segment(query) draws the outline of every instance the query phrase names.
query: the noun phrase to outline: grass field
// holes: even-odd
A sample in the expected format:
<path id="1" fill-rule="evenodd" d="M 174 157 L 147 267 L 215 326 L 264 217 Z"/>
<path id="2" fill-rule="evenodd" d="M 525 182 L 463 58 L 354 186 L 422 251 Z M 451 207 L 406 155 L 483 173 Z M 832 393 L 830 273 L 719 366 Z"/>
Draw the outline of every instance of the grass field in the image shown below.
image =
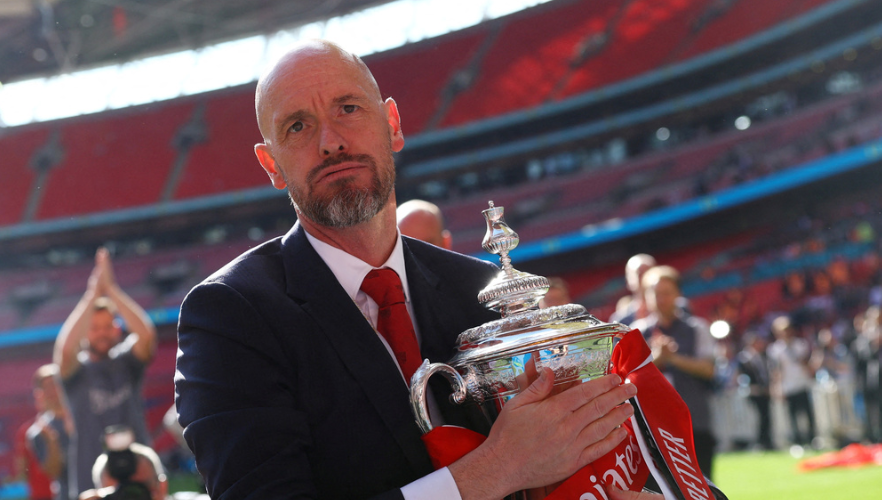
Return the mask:
<path id="1" fill-rule="evenodd" d="M 714 465 L 714 480 L 730 500 L 804 500 L 821 499 L 878 500 L 882 499 L 882 466 L 866 466 L 858 468 L 835 468 L 806 472 L 799 471 L 797 467 L 798 461 L 785 452 L 751 453 L 723 453 L 716 457 Z"/>

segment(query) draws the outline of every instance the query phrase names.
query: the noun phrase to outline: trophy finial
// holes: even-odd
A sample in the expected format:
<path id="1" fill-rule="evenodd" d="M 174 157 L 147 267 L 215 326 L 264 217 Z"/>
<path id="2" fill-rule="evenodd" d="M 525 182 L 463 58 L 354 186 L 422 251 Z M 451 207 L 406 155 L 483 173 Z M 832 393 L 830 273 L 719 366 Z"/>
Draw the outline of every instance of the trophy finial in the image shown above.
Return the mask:
<path id="1" fill-rule="evenodd" d="M 550 285 L 546 278 L 518 271 L 512 267 L 509 252 L 519 245 L 519 236 L 503 219 L 504 207 L 497 207 L 491 199 L 488 203 L 489 208 L 481 211 L 487 224 L 487 229 L 481 245 L 487 252 L 500 256 L 502 271 L 486 288 L 479 293 L 478 300 L 488 308 L 499 311 L 503 316 L 536 307 L 539 301 L 546 293 Z"/>
<path id="2" fill-rule="evenodd" d="M 519 245 L 519 235 L 507 225 L 503 218 L 504 211 L 504 207 L 495 207 L 493 201 L 489 200 L 489 208 L 482 211 L 487 226 L 487 230 L 482 242 L 482 247 L 489 253 L 500 255 L 500 261 L 503 269 L 510 278 L 514 272 L 511 264 L 511 260 L 508 253 Z"/>

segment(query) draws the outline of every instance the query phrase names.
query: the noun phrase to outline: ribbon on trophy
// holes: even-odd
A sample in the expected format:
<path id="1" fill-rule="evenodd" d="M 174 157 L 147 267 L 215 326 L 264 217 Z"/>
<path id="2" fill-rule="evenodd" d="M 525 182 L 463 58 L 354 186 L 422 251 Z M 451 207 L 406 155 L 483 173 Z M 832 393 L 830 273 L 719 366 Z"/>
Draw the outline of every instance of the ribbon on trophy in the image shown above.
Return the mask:
<path id="1" fill-rule="evenodd" d="M 683 400 L 653 363 L 650 349 L 638 330 L 631 330 L 622 337 L 614 348 L 611 361 L 612 371 L 637 387 L 639 393 L 630 400 L 636 412 L 623 426 L 629 435 L 615 449 L 582 469 L 559 485 L 545 498 L 549 500 L 608 500 L 607 485 L 614 485 L 621 489 L 636 491 L 642 490 L 650 474 L 655 478 L 666 500 L 709 500 L 726 497 L 721 494 L 717 496 L 700 471 L 695 456 L 690 414 Z M 422 437 L 436 469 L 448 466 L 480 445 L 486 439 L 483 435 L 461 427 L 438 426 Z"/>

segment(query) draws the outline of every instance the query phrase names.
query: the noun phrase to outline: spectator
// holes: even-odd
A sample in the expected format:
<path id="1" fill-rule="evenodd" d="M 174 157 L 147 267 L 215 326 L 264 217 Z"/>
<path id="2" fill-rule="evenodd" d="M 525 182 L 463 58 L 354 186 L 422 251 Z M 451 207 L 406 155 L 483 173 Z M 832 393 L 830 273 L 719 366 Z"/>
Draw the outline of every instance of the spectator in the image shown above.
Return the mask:
<path id="1" fill-rule="evenodd" d="M 110 257 L 107 249 L 101 248 L 96 252 L 96 264 L 89 278 L 86 291 L 74 310 L 63 324 L 54 348 L 54 358 L 58 367 L 75 430 L 68 456 L 68 471 L 72 498 L 91 486 L 91 466 L 102 451 L 102 438 L 105 428 L 112 425 L 125 425 L 134 429 L 137 441 L 149 442 L 141 396 L 141 389 L 144 371 L 153 358 L 156 350 L 156 335 L 154 326 L 144 310 L 131 299 L 116 283 Z M 121 326 L 116 317 L 117 311 L 130 333 L 123 339 Z"/>
<path id="2" fill-rule="evenodd" d="M 815 436 L 815 422 L 810 393 L 813 383 L 813 376 L 810 372 L 808 363 L 811 355 L 809 344 L 803 339 L 796 336 L 794 327 L 787 316 L 781 316 L 772 321 L 771 330 L 776 340 L 768 349 L 768 354 L 773 367 L 773 376 L 778 392 L 786 399 L 792 432 L 792 442 L 796 445 L 810 445 Z M 800 414 L 807 422 L 806 427 L 800 424 Z"/>
<path id="3" fill-rule="evenodd" d="M 653 361 L 671 383 L 684 400 L 691 414 L 696 455 L 702 472 L 711 479 L 713 458 L 716 441 L 711 429 L 710 400 L 712 396 L 716 346 L 706 321 L 690 314 L 676 304 L 680 296 L 679 273 L 671 266 L 657 266 L 647 270 L 643 276 L 642 283 L 648 316 L 635 322 L 630 325 L 642 331 L 652 349 Z"/>
<path id="4" fill-rule="evenodd" d="M 857 336 L 852 345 L 855 361 L 855 369 L 856 393 L 862 396 L 864 411 L 863 416 L 865 437 L 872 442 L 877 443 L 882 442 L 882 368 L 882 337 L 879 324 L 880 310 L 878 306 L 871 306 L 863 314 L 856 317 L 855 322 Z"/>
<path id="5" fill-rule="evenodd" d="M 611 316 L 610 321 L 626 324 L 630 324 L 647 316 L 648 312 L 645 304 L 644 295 L 644 290 L 642 280 L 644 274 L 647 270 L 656 265 L 655 259 L 651 256 L 647 254 L 638 254 L 633 256 L 627 261 L 625 269 L 625 276 L 627 288 L 631 292 L 631 296 L 623 297 L 617 305 L 615 313 Z"/>
<path id="6" fill-rule="evenodd" d="M 544 308 L 569 304 L 571 303 L 571 299 L 566 281 L 559 277 L 548 277 L 550 286 L 548 291 L 540 301 L 540 307 Z"/>
<path id="7" fill-rule="evenodd" d="M 105 452 L 98 456 L 92 468 L 92 481 L 97 488 L 84 491 L 79 496 L 79 500 L 99 500 L 118 491 L 123 494 L 121 498 L 134 498 L 141 499 L 148 493 L 150 500 L 166 500 L 167 496 L 168 485 L 164 467 L 159 457 L 153 449 L 140 443 L 132 443 L 128 447 L 135 459 L 134 471 L 129 477 L 122 480 L 115 476 L 112 463 L 110 457 L 111 453 Z M 124 483 L 126 489 L 119 489 Z"/>
<path id="8" fill-rule="evenodd" d="M 448 250 L 452 249 L 452 234 L 445 228 L 443 216 L 440 210 L 435 204 L 421 200 L 410 200 L 400 205 L 396 211 L 399 230 L 402 235 L 414 238 Z"/>
<path id="9" fill-rule="evenodd" d="M 749 399 L 757 411 L 758 421 L 756 444 L 762 450 L 773 450 L 770 404 L 770 372 L 769 363 L 766 351 L 767 347 L 767 340 L 753 332 L 748 332 L 743 337 L 744 348 L 738 353 L 738 366 L 741 373 L 746 377 L 749 390 Z"/>
<path id="10" fill-rule="evenodd" d="M 57 367 L 51 364 L 40 366 L 33 376 L 33 397 L 37 415 L 20 427 L 15 439 L 15 461 L 19 476 L 27 482 L 29 489 L 29 499 L 34 500 L 67 499 L 66 459 L 65 455 L 68 442 L 68 433 L 65 427 L 65 409 L 59 396 L 55 379 Z"/>

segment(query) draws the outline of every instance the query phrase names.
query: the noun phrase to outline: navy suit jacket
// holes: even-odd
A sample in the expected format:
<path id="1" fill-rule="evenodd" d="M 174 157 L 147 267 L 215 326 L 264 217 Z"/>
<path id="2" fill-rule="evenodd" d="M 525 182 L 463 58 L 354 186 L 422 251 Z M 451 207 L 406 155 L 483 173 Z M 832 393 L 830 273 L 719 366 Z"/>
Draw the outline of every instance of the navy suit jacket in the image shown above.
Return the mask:
<path id="1" fill-rule="evenodd" d="M 250 250 L 194 288 L 182 304 L 178 333 L 179 345 L 175 382 L 177 407 L 186 438 L 212 498 L 236 499 L 317 498 L 403 498 L 398 488 L 433 471 L 409 405 L 409 393 L 397 366 L 372 328 L 309 243 L 301 226 L 297 223 L 289 233 Z M 464 330 L 499 317 L 477 304 L 476 294 L 499 272 L 497 266 L 404 237 L 404 251 L 409 287 L 421 337 L 421 355 L 433 362 L 446 362 L 454 353 L 456 336 Z M 439 376 L 430 381 L 446 422 L 487 433 L 489 423 L 484 410 L 474 405 L 457 406 L 449 402 L 450 385 Z"/>

